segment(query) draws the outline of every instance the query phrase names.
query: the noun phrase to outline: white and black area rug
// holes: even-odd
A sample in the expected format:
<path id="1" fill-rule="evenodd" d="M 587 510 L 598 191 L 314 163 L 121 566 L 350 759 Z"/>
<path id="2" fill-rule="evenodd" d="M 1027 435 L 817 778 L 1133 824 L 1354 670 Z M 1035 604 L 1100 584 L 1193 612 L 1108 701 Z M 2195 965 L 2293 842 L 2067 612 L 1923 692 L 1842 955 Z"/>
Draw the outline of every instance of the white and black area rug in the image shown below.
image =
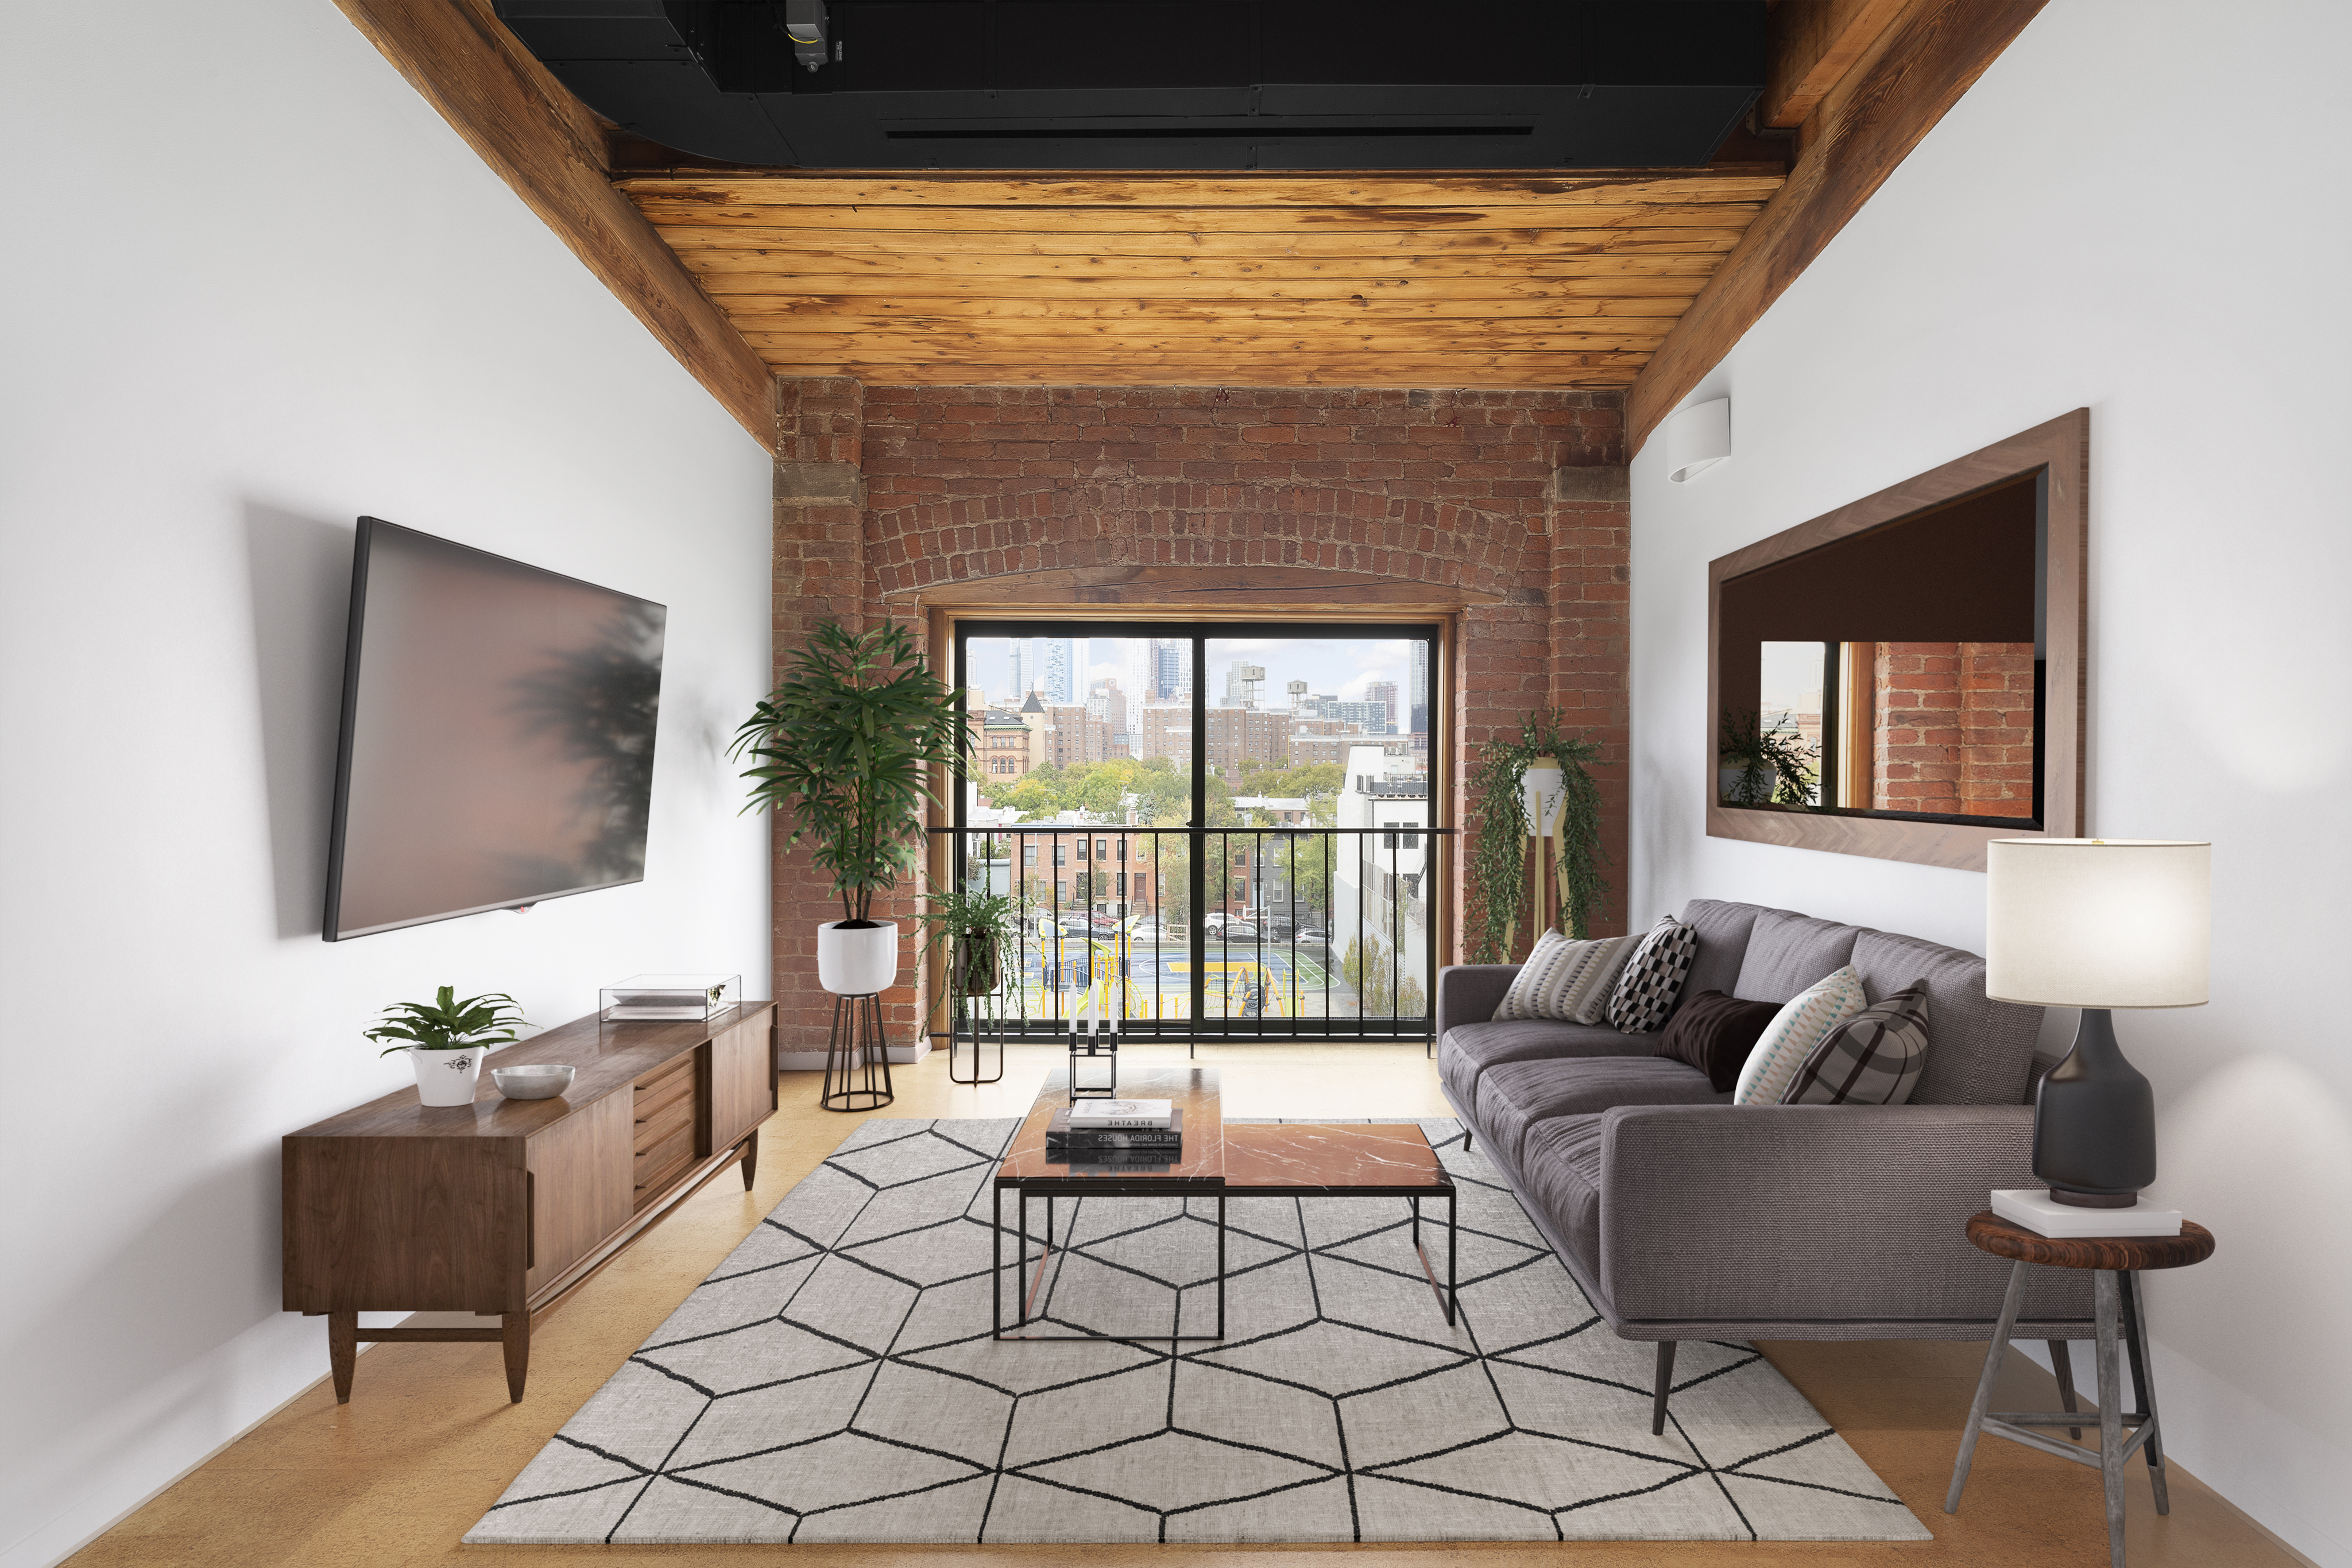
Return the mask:
<path id="1" fill-rule="evenodd" d="M 1087 1328 L 1131 1335 L 1117 1342 L 998 1343 L 990 1333 L 991 1177 L 1014 1121 L 867 1120 L 688 1300 L 541 1453 L 465 1539 L 467 1543 L 994 1542 L 1929 1539 L 1920 1524 L 1784 1378 L 1744 1343 L 1685 1343 L 1665 1435 L 1649 1433 L 1653 1346 L 1618 1340 L 1600 1320 L 1484 1157 L 1463 1152 L 1458 1123 L 1422 1120 L 1462 1193 L 1459 1322 L 1451 1330 L 1410 1243 L 1405 1199 L 1228 1198 L 1228 1333 L 1221 1343 L 1170 1340 L 1214 1328 L 1214 1202 L 1095 1197 L 1056 1205 L 1056 1251 L 1038 1294 L 1042 1333 Z M 1443 1204 L 1427 1204 L 1423 1236 L 1443 1276 Z M 1031 1200 L 1032 1263 L 1043 1239 L 1044 1202 Z M 1017 1287 L 1008 1236 L 1004 1284 L 1008 1311 Z"/>

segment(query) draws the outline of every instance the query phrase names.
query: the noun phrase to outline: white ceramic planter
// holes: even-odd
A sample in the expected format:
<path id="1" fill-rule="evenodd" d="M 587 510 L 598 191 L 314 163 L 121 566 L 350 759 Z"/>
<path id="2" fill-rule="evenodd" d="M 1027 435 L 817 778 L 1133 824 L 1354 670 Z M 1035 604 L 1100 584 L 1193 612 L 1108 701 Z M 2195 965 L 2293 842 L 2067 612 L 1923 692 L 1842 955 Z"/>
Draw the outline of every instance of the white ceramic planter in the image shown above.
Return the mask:
<path id="1" fill-rule="evenodd" d="M 469 1104 L 474 1100 L 486 1048 L 474 1046 L 450 1051 L 430 1051 L 411 1047 L 407 1052 L 416 1073 L 420 1101 L 425 1106 L 457 1106 Z"/>
<path id="2" fill-rule="evenodd" d="M 881 922 L 865 929 L 845 929 L 843 922 L 823 924 L 818 929 L 818 967 L 820 983 L 829 993 L 852 996 L 877 993 L 889 988 L 897 977 L 900 930 L 896 923 Z"/>

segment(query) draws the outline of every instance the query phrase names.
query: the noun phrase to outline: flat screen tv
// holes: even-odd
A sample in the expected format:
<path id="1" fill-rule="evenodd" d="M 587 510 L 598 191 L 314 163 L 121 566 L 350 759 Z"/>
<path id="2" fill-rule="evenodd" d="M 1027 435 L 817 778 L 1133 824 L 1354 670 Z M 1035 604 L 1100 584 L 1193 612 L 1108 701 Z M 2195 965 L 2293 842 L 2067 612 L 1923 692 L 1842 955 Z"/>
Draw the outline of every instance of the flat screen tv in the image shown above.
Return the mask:
<path id="1" fill-rule="evenodd" d="M 369 517 L 358 523 L 322 936 L 333 941 L 637 882 L 644 871 L 666 616 L 664 606 Z"/>

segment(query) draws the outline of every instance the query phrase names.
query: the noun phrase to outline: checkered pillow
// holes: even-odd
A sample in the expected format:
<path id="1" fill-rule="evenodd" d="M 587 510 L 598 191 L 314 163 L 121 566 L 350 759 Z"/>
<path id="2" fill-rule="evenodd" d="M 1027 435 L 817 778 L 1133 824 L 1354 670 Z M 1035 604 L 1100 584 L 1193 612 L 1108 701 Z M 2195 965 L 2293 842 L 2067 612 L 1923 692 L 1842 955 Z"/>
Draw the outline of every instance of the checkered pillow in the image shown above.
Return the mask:
<path id="1" fill-rule="evenodd" d="M 1902 1104 L 1906 1103 L 1923 1071 L 1927 1040 L 1927 1000 L 1924 979 L 1916 981 L 1835 1026 L 1799 1069 L 1780 1101 L 1787 1104 Z"/>
<path id="2" fill-rule="evenodd" d="M 1591 1024 L 1600 1022 L 1620 969 L 1635 945 L 1633 937 L 1622 936 L 1578 941 L 1549 928 L 1541 934 L 1493 1016 L 1495 1019 L 1547 1019 Z"/>
<path id="3" fill-rule="evenodd" d="M 1695 956 L 1696 930 L 1668 915 L 1659 919 L 1625 964 L 1605 1009 L 1608 1021 L 1623 1032 L 1648 1033 L 1662 1030 L 1673 1011 Z"/>
<path id="4" fill-rule="evenodd" d="M 1863 1010 L 1867 1004 L 1859 973 L 1848 964 L 1786 1003 L 1763 1032 L 1742 1070 L 1732 1099 L 1735 1105 L 1778 1103 L 1791 1079 L 1833 1028 Z"/>

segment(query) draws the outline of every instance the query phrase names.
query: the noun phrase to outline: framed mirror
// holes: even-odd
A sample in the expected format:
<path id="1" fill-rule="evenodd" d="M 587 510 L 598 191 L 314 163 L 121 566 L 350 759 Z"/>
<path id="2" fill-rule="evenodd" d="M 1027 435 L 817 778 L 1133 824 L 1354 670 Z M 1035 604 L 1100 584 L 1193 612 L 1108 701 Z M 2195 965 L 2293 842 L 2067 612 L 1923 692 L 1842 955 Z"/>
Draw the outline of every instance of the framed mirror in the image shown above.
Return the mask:
<path id="1" fill-rule="evenodd" d="M 2081 836 L 2088 410 L 2079 410 L 1712 561 L 1709 586 L 1709 834 L 1978 871 L 1993 837 Z"/>

